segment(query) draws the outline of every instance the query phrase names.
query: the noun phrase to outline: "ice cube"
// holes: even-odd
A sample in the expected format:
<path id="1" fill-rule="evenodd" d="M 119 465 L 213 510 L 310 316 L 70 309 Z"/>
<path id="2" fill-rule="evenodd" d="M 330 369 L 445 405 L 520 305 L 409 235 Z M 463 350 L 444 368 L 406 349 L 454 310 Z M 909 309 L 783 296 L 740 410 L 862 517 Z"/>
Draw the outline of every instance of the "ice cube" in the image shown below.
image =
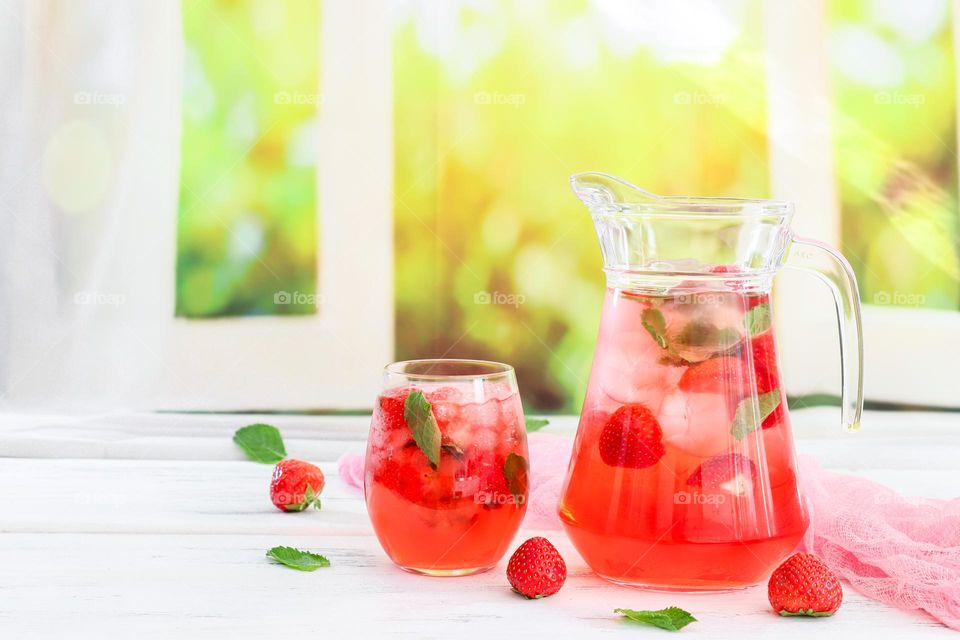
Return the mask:
<path id="1" fill-rule="evenodd" d="M 491 399 L 504 400 L 510 397 L 514 392 L 509 383 L 502 380 L 485 380 L 483 384 L 484 395 L 484 399 Z"/>
<path id="2" fill-rule="evenodd" d="M 743 320 L 745 302 L 742 296 L 731 292 L 694 289 L 684 293 L 680 293 L 660 307 L 666 326 L 666 339 L 673 353 L 683 359 L 692 362 L 699 362 L 735 347 L 743 338 L 745 330 Z"/>
<path id="3" fill-rule="evenodd" d="M 664 442 L 696 456 L 708 457 L 723 451 L 728 447 L 731 438 L 730 431 L 732 422 L 726 397 L 723 393 L 689 393 L 675 390 L 664 398 L 659 410 L 657 417 L 664 434 Z"/>
<path id="4" fill-rule="evenodd" d="M 432 409 L 434 416 L 437 421 L 438 425 L 442 431 L 446 432 L 450 424 L 458 421 L 461 416 L 460 405 L 450 402 L 438 401 L 432 403 Z"/>
<path id="5" fill-rule="evenodd" d="M 463 400 L 463 393 L 459 388 L 451 386 L 439 386 L 425 392 L 425 396 L 431 403 L 447 401 L 448 402 L 458 402 Z"/>
<path id="6" fill-rule="evenodd" d="M 498 443 L 499 437 L 499 433 L 488 427 L 480 427 L 472 430 L 472 445 L 480 452 L 486 452 L 494 450 Z"/>
<path id="7" fill-rule="evenodd" d="M 490 400 L 481 404 L 473 403 L 466 404 L 461 407 L 461 413 L 462 419 L 474 429 L 480 428 L 495 429 L 500 415 L 500 408 L 501 402 L 498 400 Z"/>
<path id="8" fill-rule="evenodd" d="M 676 384 L 682 374 L 682 368 L 661 362 L 666 353 L 653 339 L 645 329 L 641 332 L 628 332 L 617 335 L 612 342 L 602 346 L 594 364 L 601 388 L 609 396 L 621 404 L 640 403 L 655 411 L 663 398 Z"/>

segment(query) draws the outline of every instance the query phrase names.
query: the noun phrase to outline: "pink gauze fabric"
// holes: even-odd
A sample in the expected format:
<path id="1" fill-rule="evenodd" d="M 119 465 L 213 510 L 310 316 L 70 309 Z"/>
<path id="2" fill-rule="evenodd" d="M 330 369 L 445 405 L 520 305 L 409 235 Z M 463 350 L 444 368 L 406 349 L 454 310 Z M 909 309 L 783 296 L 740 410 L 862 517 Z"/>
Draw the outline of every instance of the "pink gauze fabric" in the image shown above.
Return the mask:
<path id="1" fill-rule="evenodd" d="M 950 628 L 960 630 L 960 497 L 949 500 L 904 497 L 888 487 L 863 478 L 824 470 L 811 457 L 801 457 L 799 475 L 812 522 L 803 545 L 824 560 L 839 576 L 864 595 L 903 610 L 922 610 Z M 561 529 L 557 506 L 573 443 L 572 438 L 537 432 L 529 435 L 530 477 L 530 497 L 523 527 L 538 529 Z M 338 473 L 345 483 L 362 489 L 364 457 L 358 454 L 344 454 L 338 462 Z"/>

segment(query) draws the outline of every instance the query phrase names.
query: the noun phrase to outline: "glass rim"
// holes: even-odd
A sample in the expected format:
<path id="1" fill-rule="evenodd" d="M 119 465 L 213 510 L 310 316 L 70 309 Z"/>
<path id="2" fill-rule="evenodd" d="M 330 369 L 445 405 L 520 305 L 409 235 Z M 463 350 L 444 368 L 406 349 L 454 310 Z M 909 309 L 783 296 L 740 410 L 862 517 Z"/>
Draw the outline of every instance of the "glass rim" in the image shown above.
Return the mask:
<path id="1" fill-rule="evenodd" d="M 480 380 L 493 378 L 505 375 L 511 375 L 515 373 L 514 369 L 511 365 L 494 361 L 475 359 L 442 358 L 417 359 L 394 362 L 384 367 L 384 374 L 402 376 L 408 379 L 430 381 L 459 380 Z M 429 373 L 430 369 L 439 365 L 481 368 L 487 371 L 459 373 Z M 427 371 L 410 371 L 406 370 L 412 365 L 416 367 L 423 367 Z"/>
<path id="2" fill-rule="evenodd" d="M 594 217 L 615 217 L 620 216 L 649 218 L 658 217 L 685 220 L 740 220 L 758 218 L 766 218 L 780 222 L 790 219 L 795 211 L 793 202 L 776 199 L 731 197 L 727 196 L 671 196 L 657 195 L 626 180 L 603 172 L 580 172 L 570 176 L 571 187 L 576 195 L 589 209 Z"/>
<path id="3" fill-rule="evenodd" d="M 781 222 L 792 218 L 795 208 L 793 202 L 778 200 L 720 197 L 703 197 L 661 196 L 657 202 L 614 202 L 595 206 L 591 212 L 596 217 L 616 217 L 620 216 L 658 218 L 665 220 L 746 220 L 760 218 L 767 218 Z"/>

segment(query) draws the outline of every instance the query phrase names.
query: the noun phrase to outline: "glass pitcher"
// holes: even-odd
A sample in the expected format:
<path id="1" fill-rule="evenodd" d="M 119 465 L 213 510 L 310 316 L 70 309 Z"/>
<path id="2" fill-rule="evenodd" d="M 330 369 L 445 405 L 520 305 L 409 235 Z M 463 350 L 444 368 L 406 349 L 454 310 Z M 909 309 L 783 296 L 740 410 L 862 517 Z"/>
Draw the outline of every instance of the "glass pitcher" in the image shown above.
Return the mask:
<path id="1" fill-rule="evenodd" d="M 824 244 L 794 237 L 789 226 L 793 204 L 770 200 L 657 196 L 620 179 L 597 173 L 584 173 L 571 177 L 574 193 L 588 206 L 600 240 L 607 286 L 596 349 L 571 461 L 560 502 L 560 518 L 579 553 L 600 576 L 618 583 L 664 589 L 707 590 L 735 588 L 761 582 L 797 546 L 809 523 L 798 488 L 793 441 L 775 342 L 769 295 L 774 274 L 781 265 L 812 271 L 832 287 L 839 316 L 842 371 L 842 418 L 847 429 L 858 429 L 862 405 L 860 308 L 856 281 L 845 258 Z"/>

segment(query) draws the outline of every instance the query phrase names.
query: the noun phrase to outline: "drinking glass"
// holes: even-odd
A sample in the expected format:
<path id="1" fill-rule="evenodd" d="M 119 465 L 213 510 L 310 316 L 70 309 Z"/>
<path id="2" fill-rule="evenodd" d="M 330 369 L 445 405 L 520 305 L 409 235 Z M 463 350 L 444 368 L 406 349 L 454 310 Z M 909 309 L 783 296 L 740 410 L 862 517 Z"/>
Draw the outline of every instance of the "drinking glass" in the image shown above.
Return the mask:
<path id="1" fill-rule="evenodd" d="M 405 570 L 433 576 L 467 575 L 491 569 L 505 553 L 524 516 L 528 494 L 528 458 L 524 415 L 512 366 L 486 361 L 445 359 L 398 362 L 385 367 L 382 388 L 372 418 L 365 464 L 365 493 L 368 512 L 375 532 L 388 557 Z"/>

